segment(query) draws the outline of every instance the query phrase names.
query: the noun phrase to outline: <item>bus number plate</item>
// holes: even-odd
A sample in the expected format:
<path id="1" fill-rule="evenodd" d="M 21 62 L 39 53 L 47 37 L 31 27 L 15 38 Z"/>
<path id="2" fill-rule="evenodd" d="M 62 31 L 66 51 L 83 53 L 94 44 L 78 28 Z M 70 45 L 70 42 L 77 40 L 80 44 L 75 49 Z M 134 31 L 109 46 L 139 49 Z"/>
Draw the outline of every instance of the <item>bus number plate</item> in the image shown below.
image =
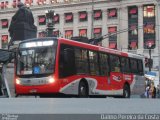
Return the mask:
<path id="1" fill-rule="evenodd" d="M 31 91 L 30 89 L 30 93 L 36 93 L 38 91 L 36 89 L 32 89 Z"/>

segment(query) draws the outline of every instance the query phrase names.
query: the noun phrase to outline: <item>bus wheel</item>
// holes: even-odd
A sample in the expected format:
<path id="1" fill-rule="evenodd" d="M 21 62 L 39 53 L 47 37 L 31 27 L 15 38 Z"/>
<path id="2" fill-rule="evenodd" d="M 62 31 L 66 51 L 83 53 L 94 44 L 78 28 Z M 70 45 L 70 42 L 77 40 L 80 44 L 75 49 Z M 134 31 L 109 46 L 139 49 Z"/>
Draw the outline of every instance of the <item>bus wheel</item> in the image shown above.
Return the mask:
<path id="1" fill-rule="evenodd" d="M 123 90 L 123 98 L 130 98 L 130 90 L 129 85 L 125 84 Z"/>
<path id="2" fill-rule="evenodd" d="M 84 98 L 88 97 L 88 88 L 86 83 L 82 81 L 83 82 L 80 82 L 79 86 L 78 95 L 80 98 Z"/>

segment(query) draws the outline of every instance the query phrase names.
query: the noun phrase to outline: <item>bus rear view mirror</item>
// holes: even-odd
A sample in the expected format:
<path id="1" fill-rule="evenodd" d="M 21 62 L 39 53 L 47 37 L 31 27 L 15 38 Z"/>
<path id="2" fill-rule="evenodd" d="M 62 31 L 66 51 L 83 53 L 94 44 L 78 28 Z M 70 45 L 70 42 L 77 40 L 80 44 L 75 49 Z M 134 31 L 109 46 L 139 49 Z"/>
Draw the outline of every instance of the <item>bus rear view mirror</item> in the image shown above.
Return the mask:
<path id="1" fill-rule="evenodd" d="M 14 59 L 14 52 L 6 50 L 0 49 L 0 63 L 6 63 L 11 62 L 12 59 Z"/>

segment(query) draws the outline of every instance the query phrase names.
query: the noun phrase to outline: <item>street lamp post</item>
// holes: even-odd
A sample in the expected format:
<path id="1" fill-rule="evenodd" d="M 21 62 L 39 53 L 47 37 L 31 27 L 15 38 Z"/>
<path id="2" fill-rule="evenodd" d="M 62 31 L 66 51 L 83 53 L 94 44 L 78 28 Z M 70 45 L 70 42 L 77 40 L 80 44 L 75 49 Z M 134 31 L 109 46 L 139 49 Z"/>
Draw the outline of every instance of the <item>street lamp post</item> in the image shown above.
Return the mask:
<path id="1" fill-rule="evenodd" d="M 149 62 L 148 60 L 149 64 L 149 71 L 151 71 L 152 64 L 151 55 L 151 50 L 153 46 L 152 43 L 150 43 L 148 44 L 149 54 Z"/>
<path id="2" fill-rule="evenodd" d="M 151 71 L 151 48 L 149 48 L 149 71 Z"/>
<path id="3" fill-rule="evenodd" d="M 160 1 L 160 0 L 156 0 L 156 6 L 157 4 L 156 12 L 157 18 L 156 16 L 157 20 L 156 18 L 157 22 L 157 26 L 156 24 L 157 28 L 157 32 L 158 40 L 157 38 L 158 43 L 157 41 L 158 46 L 157 44 L 158 50 L 158 64 L 159 78 L 159 85 L 160 83 L 160 25 L 159 27 L 160 21 L 159 23 L 160 18 L 158 17 L 160 17 L 159 13 Z"/>
<path id="4" fill-rule="evenodd" d="M 53 36 L 54 24 L 53 17 L 55 16 L 55 12 L 52 10 L 47 10 L 46 12 L 47 26 L 47 35 L 48 37 L 52 37 Z"/>
<path id="5" fill-rule="evenodd" d="M 92 18 L 91 23 L 91 38 L 95 37 L 94 36 L 93 32 L 94 30 L 94 0 L 92 0 L 92 13 L 91 11 L 92 15 L 91 18 L 92 16 L 91 20 Z"/>

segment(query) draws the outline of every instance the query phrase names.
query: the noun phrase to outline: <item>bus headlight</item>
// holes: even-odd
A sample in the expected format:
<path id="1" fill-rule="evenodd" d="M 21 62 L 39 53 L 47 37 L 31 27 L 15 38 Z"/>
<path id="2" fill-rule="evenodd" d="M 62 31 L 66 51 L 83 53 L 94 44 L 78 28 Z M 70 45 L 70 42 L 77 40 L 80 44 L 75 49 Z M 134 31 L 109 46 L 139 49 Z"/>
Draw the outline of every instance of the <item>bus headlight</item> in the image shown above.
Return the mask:
<path id="1" fill-rule="evenodd" d="M 54 83 L 55 81 L 56 80 L 52 77 L 50 77 L 48 81 L 50 83 Z"/>
<path id="2" fill-rule="evenodd" d="M 20 79 L 16 78 L 16 84 L 20 85 L 21 81 L 20 83 Z"/>

